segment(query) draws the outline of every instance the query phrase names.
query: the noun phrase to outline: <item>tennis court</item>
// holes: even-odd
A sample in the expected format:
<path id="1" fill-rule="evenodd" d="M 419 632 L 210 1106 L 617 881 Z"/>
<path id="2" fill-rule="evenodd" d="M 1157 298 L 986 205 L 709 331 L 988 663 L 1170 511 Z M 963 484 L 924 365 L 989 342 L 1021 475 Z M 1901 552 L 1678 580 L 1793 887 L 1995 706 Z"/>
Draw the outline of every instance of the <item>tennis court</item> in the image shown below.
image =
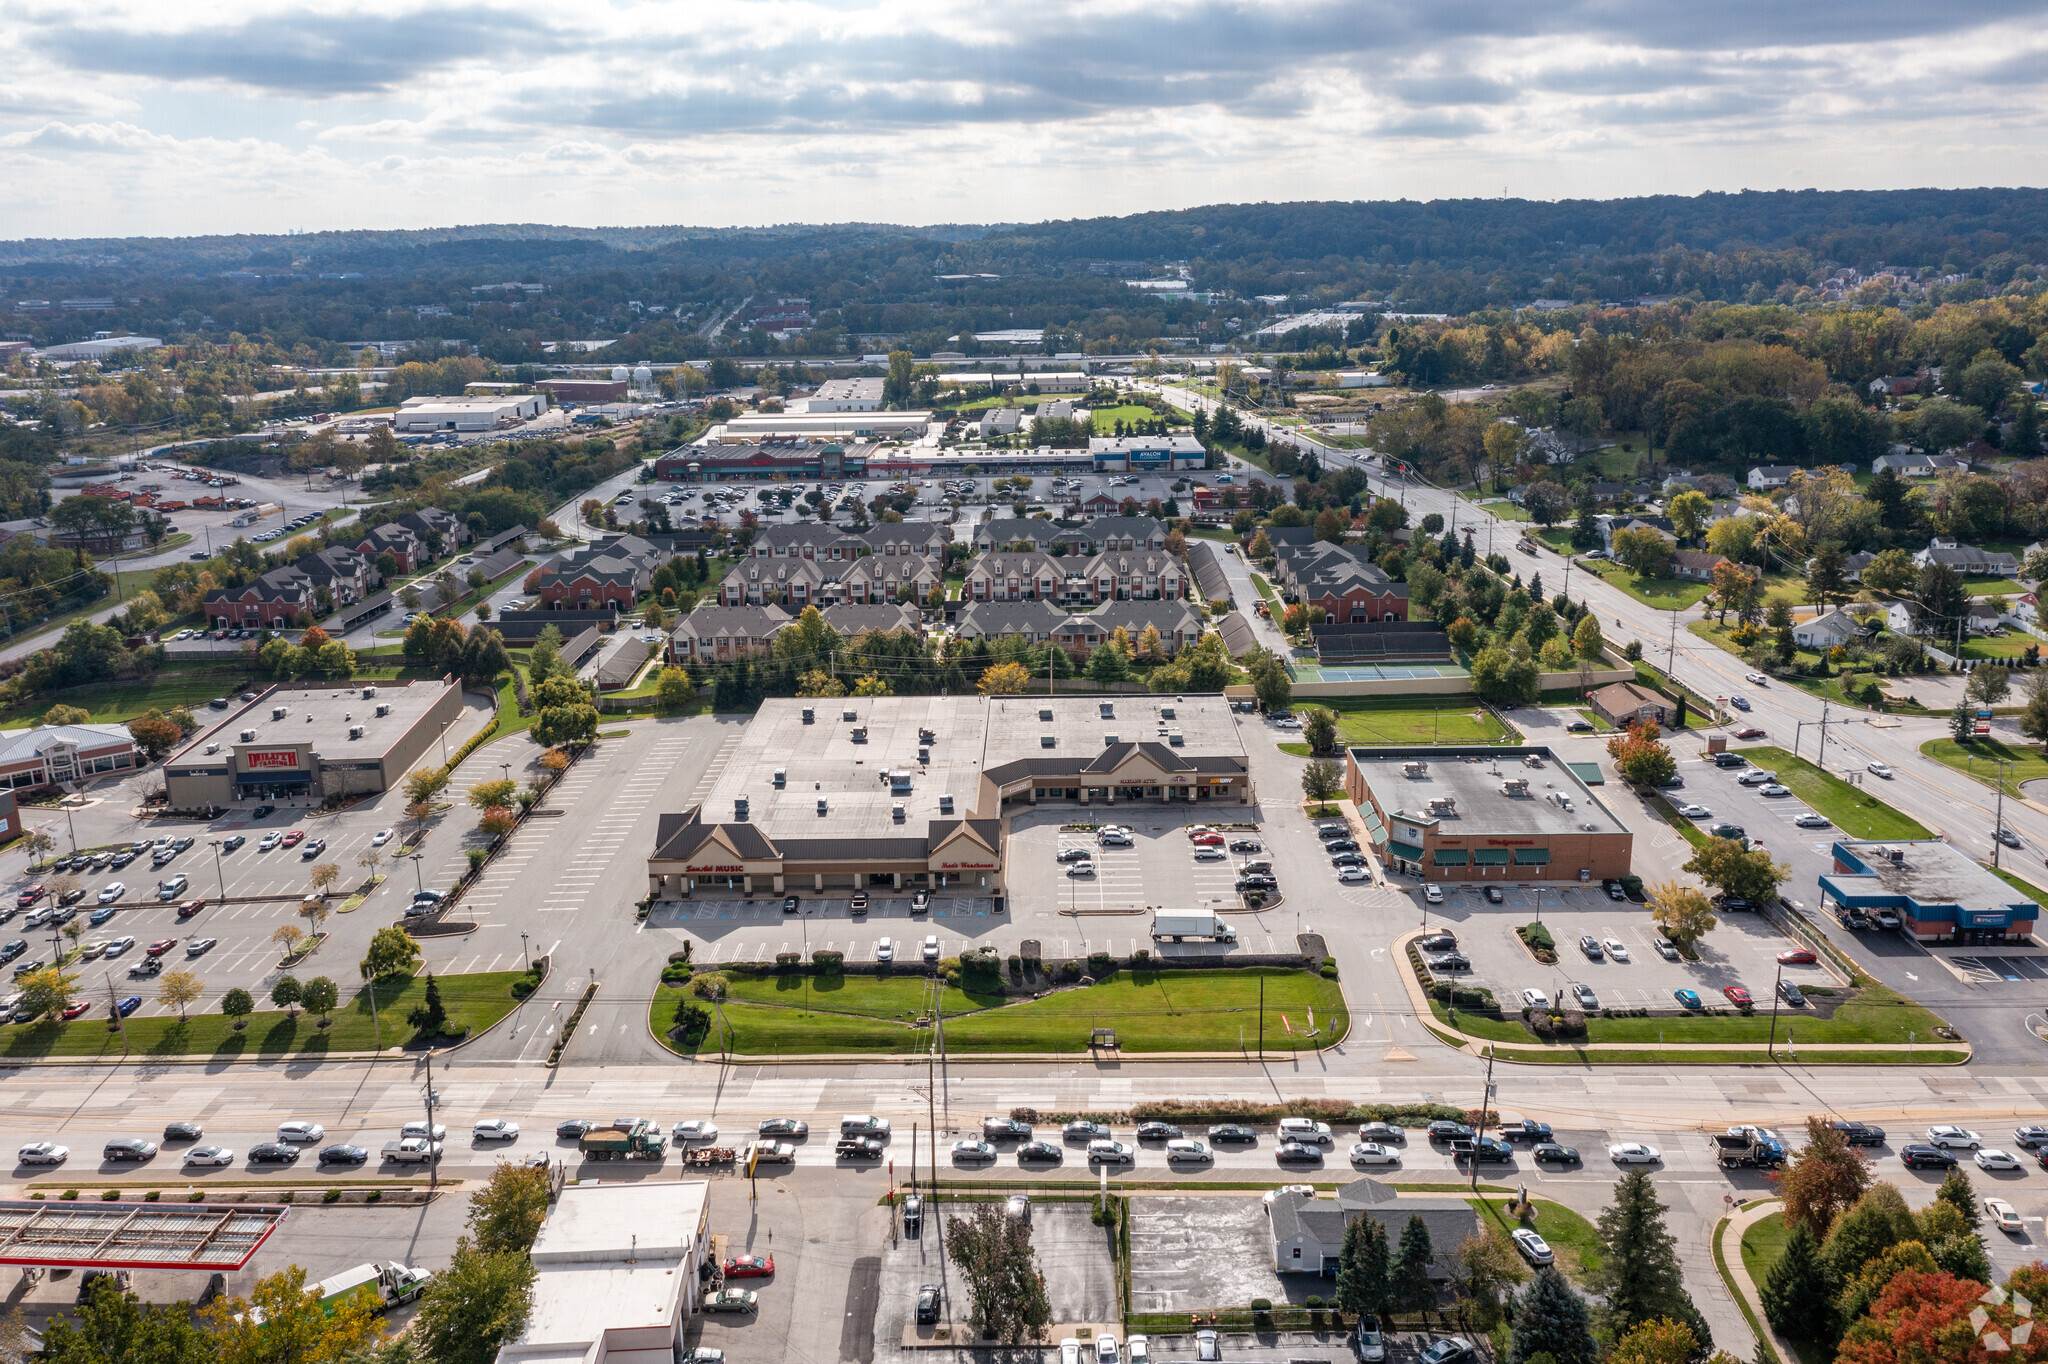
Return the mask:
<path id="1" fill-rule="evenodd" d="M 1338 684 L 1379 681 L 1401 681 L 1445 677 L 1464 677 L 1469 675 L 1466 669 L 1454 664 L 1382 664 L 1325 666 L 1293 660 L 1287 666 L 1296 683 L 1326 682 Z"/>

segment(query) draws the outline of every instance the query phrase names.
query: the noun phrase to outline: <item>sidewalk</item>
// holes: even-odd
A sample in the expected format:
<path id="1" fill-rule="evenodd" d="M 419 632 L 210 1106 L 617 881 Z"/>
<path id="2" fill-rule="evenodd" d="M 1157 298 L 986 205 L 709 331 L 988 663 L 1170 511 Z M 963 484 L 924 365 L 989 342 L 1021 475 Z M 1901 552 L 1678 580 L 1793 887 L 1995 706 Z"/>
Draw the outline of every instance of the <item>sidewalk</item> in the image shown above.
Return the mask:
<path id="1" fill-rule="evenodd" d="M 1782 1210 L 1782 1203 L 1776 1199 L 1762 1201 L 1736 1211 L 1717 1225 L 1712 1233 L 1719 1265 L 1725 1267 L 1724 1279 L 1745 1304 L 1757 1327 L 1765 1333 L 1782 1364 L 1795 1364 L 1799 1357 L 1788 1342 L 1778 1335 L 1769 1323 L 1763 1311 L 1759 1289 L 1751 1277 L 1741 1254 L 1742 1238 L 1752 1225 Z"/>

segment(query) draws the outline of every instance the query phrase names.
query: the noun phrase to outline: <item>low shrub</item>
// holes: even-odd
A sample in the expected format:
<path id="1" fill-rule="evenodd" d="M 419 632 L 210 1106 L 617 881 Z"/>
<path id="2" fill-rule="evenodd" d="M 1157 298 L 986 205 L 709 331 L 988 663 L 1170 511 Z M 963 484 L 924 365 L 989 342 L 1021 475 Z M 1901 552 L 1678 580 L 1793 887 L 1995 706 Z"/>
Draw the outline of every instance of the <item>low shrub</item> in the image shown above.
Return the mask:
<path id="1" fill-rule="evenodd" d="M 161 1194 L 161 1190 L 150 1190 L 144 1196 L 144 1201 L 151 1202 L 159 1201 Z"/>
<path id="2" fill-rule="evenodd" d="M 1055 979 L 1061 983 L 1073 983 L 1078 981 L 1083 973 L 1080 963 L 1070 961 L 1060 963 L 1054 971 Z"/>
<path id="3" fill-rule="evenodd" d="M 844 953 L 834 950 L 817 950 L 812 953 L 812 964 L 819 974 L 837 975 L 842 973 Z"/>
<path id="4" fill-rule="evenodd" d="M 100 1196 L 101 1200 L 109 1202 L 119 1201 L 122 1193 L 116 1189 L 111 1189 L 102 1192 Z"/>
<path id="5" fill-rule="evenodd" d="M 794 952 L 781 952 L 776 954 L 774 961 L 775 968 L 778 973 L 785 973 L 797 969 L 801 964 L 801 954 Z"/>
<path id="6" fill-rule="evenodd" d="M 664 985 L 681 985 L 691 981 L 695 968 L 688 962 L 673 962 L 663 968 L 660 979 Z"/>
<path id="7" fill-rule="evenodd" d="M 1270 1300 L 1264 1297 L 1254 1298 L 1250 1306 L 1254 1312 L 1265 1312 L 1272 1310 L 1272 1304 Z"/>
<path id="8" fill-rule="evenodd" d="M 1087 960 L 1087 972 L 1099 980 L 1116 968 L 1116 957 L 1106 952 L 1089 953 Z"/>
<path id="9" fill-rule="evenodd" d="M 322 1200 L 323 1204 L 332 1204 L 338 1202 L 341 1196 L 341 1191 L 337 1189 L 330 1189 L 323 1192 Z"/>
<path id="10" fill-rule="evenodd" d="M 74 1188 L 64 1190 L 59 1196 L 60 1201 L 74 1201 L 78 1199 L 80 1190 Z"/>
<path id="11" fill-rule="evenodd" d="M 1556 944 L 1553 936 L 1545 925 L 1538 922 L 1521 926 L 1517 931 L 1523 942 L 1533 948 L 1554 950 Z"/>

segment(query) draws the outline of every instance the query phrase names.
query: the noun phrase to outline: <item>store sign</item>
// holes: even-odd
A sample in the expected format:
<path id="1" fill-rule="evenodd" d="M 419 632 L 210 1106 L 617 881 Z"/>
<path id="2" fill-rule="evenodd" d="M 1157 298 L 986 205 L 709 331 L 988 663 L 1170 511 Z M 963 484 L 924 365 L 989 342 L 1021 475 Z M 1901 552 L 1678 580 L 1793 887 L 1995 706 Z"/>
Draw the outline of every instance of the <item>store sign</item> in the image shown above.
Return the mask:
<path id="1" fill-rule="evenodd" d="M 1536 841 L 1531 839 L 1506 839 L 1490 838 L 1486 840 L 1487 846 L 1494 847 L 1536 847 Z"/>
<path id="2" fill-rule="evenodd" d="M 703 866 L 689 865 L 685 870 L 691 874 L 716 874 L 735 875 L 744 874 L 745 870 L 741 865 L 707 865 Z"/>
<path id="3" fill-rule="evenodd" d="M 246 752 L 242 757 L 247 770 L 296 770 L 299 766 L 299 756 L 295 749 L 282 750 L 263 750 Z"/>
<path id="4" fill-rule="evenodd" d="M 940 870 L 969 870 L 986 871 L 995 869 L 995 863 L 943 862 L 938 864 Z"/>

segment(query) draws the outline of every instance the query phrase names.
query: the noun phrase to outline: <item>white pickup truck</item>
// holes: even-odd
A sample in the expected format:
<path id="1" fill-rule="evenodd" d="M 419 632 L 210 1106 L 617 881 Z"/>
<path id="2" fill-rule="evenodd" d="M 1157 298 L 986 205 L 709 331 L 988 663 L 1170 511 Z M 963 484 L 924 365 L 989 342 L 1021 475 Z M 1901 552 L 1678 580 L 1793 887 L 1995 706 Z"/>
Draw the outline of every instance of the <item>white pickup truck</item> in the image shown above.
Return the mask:
<path id="1" fill-rule="evenodd" d="M 381 1153 L 384 1161 L 399 1163 L 427 1163 L 437 1161 L 441 1157 L 443 1149 L 442 1144 L 422 1137 L 416 1137 L 385 1143 Z"/>

